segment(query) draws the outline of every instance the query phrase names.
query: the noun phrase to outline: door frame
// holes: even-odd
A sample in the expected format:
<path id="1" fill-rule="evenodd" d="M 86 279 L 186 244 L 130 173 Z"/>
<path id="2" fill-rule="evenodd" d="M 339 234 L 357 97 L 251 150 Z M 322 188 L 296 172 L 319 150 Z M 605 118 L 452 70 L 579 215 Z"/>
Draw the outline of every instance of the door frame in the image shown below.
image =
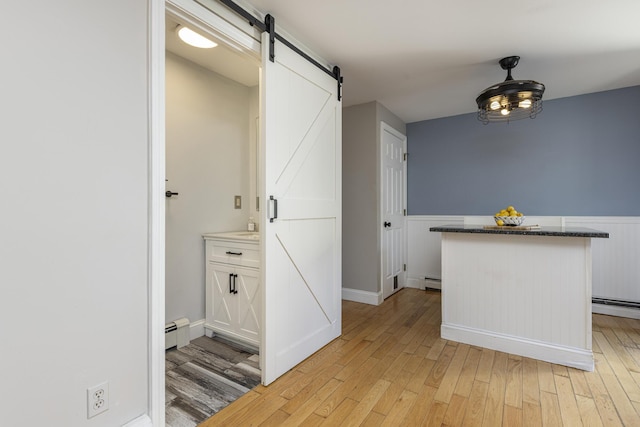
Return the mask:
<path id="1" fill-rule="evenodd" d="M 149 182 L 148 199 L 148 307 L 148 335 L 147 339 L 148 351 L 148 407 L 146 415 L 133 421 L 129 425 L 144 426 L 165 426 L 165 349 L 164 345 L 165 305 L 165 152 L 165 12 L 215 37 L 244 54 L 257 58 L 261 56 L 259 37 L 255 29 L 221 4 L 213 1 L 201 0 L 148 0 L 148 47 L 148 133 L 148 178 Z M 206 8 L 196 1 L 207 2 Z"/>
<path id="2" fill-rule="evenodd" d="M 407 153 L 407 136 L 381 119 L 379 127 L 378 150 L 379 155 L 378 170 L 378 179 L 380 192 L 379 197 L 379 221 L 378 219 L 380 237 L 379 241 L 380 247 L 380 253 L 379 266 L 380 270 L 379 277 L 379 289 L 382 299 L 384 299 L 384 265 L 385 261 L 383 247 L 384 240 L 383 236 L 385 231 L 383 226 L 384 208 L 384 198 L 382 192 L 384 191 L 383 180 L 383 156 L 382 152 L 383 148 L 382 140 L 384 132 L 387 131 L 403 141 L 403 156 Z M 402 202 L 403 208 L 406 212 L 407 206 L 407 163 L 406 156 L 402 163 L 403 165 L 403 181 Z M 403 217 L 403 223 L 402 227 L 403 241 L 402 249 L 403 253 L 403 264 L 406 264 L 407 229 L 406 220 L 406 214 Z M 403 289 L 406 285 L 406 270 L 401 272 L 402 278 L 402 285 L 398 290 Z"/>

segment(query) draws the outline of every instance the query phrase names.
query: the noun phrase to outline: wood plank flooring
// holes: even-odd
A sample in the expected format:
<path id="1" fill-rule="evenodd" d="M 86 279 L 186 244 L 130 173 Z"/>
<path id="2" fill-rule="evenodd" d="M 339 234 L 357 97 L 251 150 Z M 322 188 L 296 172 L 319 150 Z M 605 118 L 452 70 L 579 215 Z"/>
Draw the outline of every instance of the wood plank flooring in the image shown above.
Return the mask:
<path id="1" fill-rule="evenodd" d="M 194 427 L 238 398 L 260 383 L 260 372 L 258 368 L 258 356 L 238 348 L 222 340 L 201 337 L 194 340 L 188 345 L 179 349 L 173 348 L 165 353 L 166 372 L 165 383 L 166 403 L 165 407 L 166 425 L 170 427 Z"/>
<path id="2" fill-rule="evenodd" d="M 440 296 L 439 292 L 404 289 L 377 307 L 343 300 L 343 335 L 329 344 L 267 387 L 259 385 L 201 424 L 202 427 L 223 426 L 548 426 L 640 426 L 640 320 L 593 314 L 593 342 L 596 370 L 591 373 L 505 353 L 440 339 Z"/>

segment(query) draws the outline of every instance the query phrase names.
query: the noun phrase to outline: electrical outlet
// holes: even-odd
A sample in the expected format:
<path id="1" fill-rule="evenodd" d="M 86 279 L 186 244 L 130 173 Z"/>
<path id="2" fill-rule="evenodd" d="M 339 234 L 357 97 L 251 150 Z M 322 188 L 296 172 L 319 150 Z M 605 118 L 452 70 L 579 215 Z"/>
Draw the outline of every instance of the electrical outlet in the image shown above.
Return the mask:
<path id="1" fill-rule="evenodd" d="M 91 418 L 107 410 L 109 406 L 109 397 L 108 382 L 104 382 L 93 387 L 87 388 L 87 417 Z"/>

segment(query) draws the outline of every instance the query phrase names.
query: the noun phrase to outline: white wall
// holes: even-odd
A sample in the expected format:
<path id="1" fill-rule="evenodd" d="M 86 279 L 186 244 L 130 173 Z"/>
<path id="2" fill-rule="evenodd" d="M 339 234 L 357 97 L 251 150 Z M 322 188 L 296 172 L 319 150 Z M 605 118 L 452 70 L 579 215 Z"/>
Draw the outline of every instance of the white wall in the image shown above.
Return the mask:
<path id="1" fill-rule="evenodd" d="M 342 184 L 343 200 L 343 246 L 342 287 L 376 293 L 378 280 L 377 241 L 377 189 L 376 164 L 377 140 L 375 112 L 375 102 L 343 108 L 343 180 Z"/>
<path id="2" fill-rule="evenodd" d="M 246 229 L 250 210 L 250 147 L 254 140 L 250 134 L 251 124 L 249 119 L 252 102 L 256 104 L 253 108 L 257 111 L 257 97 L 251 97 L 251 89 L 214 73 L 171 53 L 166 53 L 166 149 L 167 189 L 180 194 L 166 199 L 166 306 L 165 319 L 169 322 L 181 317 L 187 317 L 193 322 L 205 318 L 205 274 L 203 233 Z M 242 209 L 234 209 L 234 195 L 242 195 Z"/>
<path id="3" fill-rule="evenodd" d="M 0 30 L 3 39 L 0 144 L 0 180 L 2 187 L 0 218 L 0 307 L 2 355 L 0 365 L 0 424 L 8 426 L 40 425 L 55 426 L 119 426 L 148 411 L 148 312 L 148 125 L 147 2 L 122 0 L 103 2 L 83 2 L 63 0 L 55 2 L 11 2 L 2 6 L 6 19 Z M 110 410 L 88 422 L 86 415 L 86 388 L 109 380 Z"/>

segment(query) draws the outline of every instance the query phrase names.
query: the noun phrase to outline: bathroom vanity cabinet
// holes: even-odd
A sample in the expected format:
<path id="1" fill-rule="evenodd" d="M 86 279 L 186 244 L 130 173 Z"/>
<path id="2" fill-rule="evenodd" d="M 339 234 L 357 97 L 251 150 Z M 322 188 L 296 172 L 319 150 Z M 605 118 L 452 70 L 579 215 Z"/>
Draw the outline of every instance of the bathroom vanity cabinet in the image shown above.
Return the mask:
<path id="1" fill-rule="evenodd" d="M 236 233 L 215 233 L 202 235 L 205 240 L 206 284 L 206 310 L 205 329 L 209 336 L 214 334 L 258 348 L 260 343 L 261 297 L 260 282 L 260 259 L 258 233 L 238 232 Z"/>

